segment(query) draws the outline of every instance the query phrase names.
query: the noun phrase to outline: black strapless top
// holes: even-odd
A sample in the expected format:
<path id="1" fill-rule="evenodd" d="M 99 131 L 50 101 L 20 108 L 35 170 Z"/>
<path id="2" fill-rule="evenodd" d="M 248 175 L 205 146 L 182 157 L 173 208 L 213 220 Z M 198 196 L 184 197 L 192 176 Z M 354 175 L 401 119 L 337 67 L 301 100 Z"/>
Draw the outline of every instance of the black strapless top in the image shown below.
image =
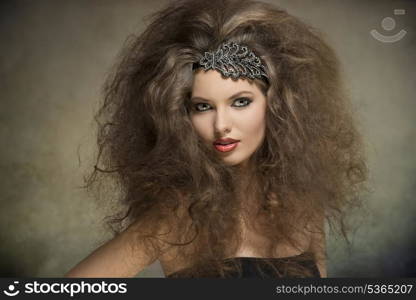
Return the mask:
<path id="1" fill-rule="evenodd" d="M 275 258 L 268 258 L 272 265 L 265 263 L 266 258 L 252 257 L 235 257 L 222 260 L 227 264 L 236 262 L 241 264 L 241 274 L 236 270 L 227 272 L 225 278 L 288 278 L 311 277 L 321 277 L 315 261 L 310 259 L 302 259 L 303 254 L 292 256 L 293 257 Z M 169 274 L 166 278 L 215 278 L 224 277 L 214 271 L 205 271 L 204 268 L 189 267 Z M 291 271 L 294 263 L 299 267 L 299 266 L 306 271 L 309 275 L 299 275 L 299 273 Z"/>

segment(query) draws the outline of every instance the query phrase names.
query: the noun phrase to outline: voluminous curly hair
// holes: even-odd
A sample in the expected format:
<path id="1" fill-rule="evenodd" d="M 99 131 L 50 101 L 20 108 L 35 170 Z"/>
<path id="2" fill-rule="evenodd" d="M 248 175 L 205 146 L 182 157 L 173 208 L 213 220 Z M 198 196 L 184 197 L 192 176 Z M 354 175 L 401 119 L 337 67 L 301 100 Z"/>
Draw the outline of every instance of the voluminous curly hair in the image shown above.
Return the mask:
<path id="1" fill-rule="evenodd" d="M 288 243 L 295 247 L 300 247 L 297 237 L 307 231 L 323 231 L 323 218 L 347 239 L 345 217 L 350 209 L 361 204 L 360 192 L 367 177 L 361 137 L 356 128 L 350 103 L 341 80 L 339 60 L 318 31 L 273 5 L 249 0 L 194 0 L 190 1 L 172 1 L 163 9 L 153 15 L 150 23 L 142 34 L 129 38 L 120 56 L 120 60 L 104 86 L 104 100 L 96 116 L 99 126 L 97 163 L 87 182 L 87 187 L 91 188 L 106 178 L 110 178 L 114 184 L 118 211 L 109 217 L 115 234 L 134 224 L 137 239 L 155 259 L 173 248 L 177 249 L 177 259 L 185 261 L 188 266 L 208 264 L 224 275 L 227 267 L 221 260 L 232 255 L 242 243 L 241 217 L 248 221 L 252 229 L 271 242 L 258 248 L 264 257 L 275 257 L 278 243 Z M 187 107 L 192 89 L 193 73 L 192 67 L 206 51 L 214 51 L 223 41 L 233 41 L 247 46 L 258 55 L 266 66 L 269 79 L 268 85 L 257 81 L 267 97 L 266 130 L 264 141 L 251 158 L 251 178 L 246 191 L 241 191 L 239 172 L 235 166 L 227 166 L 204 144 L 193 128 Z M 253 196 L 249 209 L 244 209 L 240 196 L 246 192 Z M 307 271 L 299 266 L 299 274 L 307 276 Z"/>

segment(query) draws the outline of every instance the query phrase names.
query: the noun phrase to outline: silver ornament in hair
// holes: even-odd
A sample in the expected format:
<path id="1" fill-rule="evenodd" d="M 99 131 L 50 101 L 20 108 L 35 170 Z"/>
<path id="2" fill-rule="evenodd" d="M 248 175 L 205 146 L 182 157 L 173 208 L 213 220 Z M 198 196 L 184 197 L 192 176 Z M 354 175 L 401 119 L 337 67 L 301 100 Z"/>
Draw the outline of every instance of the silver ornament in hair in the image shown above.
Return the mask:
<path id="1" fill-rule="evenodd" d="M 212 52 L 205 52 L 205 55 L 200 59 L 199 64 L 205 71 L 211 69 L 220 71 L 224 76 L 236 79 L 242 77 L 246 77 L 252 79 L 263 79 L 262 77 L 268 78 L 268 77 L 265 71 L 265 67 L 258 56 L 256 55 L 244 45 L 240 45 L 234 42 L 223 42 L 218 49 Z"/>

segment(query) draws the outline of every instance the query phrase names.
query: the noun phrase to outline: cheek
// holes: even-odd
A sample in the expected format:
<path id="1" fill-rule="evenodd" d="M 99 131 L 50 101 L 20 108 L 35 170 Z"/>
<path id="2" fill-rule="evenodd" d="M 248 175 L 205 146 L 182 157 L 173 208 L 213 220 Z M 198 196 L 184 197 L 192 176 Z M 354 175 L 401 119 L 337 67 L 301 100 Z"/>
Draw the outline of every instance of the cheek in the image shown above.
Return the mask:
<path id="1" fill-rule="evenodd" d="M 252 141 L 256 141 L 261 140 L 264 134 L 265 130 L 265 114 L 263 110 L 256 110 L 247 118 L 247 122 L 242 123 L 242 126 L 244 126 L 244 131 Z"/>
<path id="2" fill-rule="evenodd" d="M 191 117 L 191 121 L 193 126 L 195 130 L 199 136 L 205 139 L 209 139 L 210 135 L 210 131 L 209 120 L 208 120 L 205 118 L 201 118 L 201 116 L 196 116 L 198 117 Z"/>

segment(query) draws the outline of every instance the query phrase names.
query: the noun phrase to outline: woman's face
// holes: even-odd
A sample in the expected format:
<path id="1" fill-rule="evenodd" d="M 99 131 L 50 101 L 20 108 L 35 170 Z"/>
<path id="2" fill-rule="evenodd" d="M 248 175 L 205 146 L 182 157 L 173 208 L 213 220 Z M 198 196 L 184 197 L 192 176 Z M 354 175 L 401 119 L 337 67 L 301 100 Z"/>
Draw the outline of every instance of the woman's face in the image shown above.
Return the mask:
<path id="1" fill-rule="evenodd" d="M 236 165 L 240 164 L 244 165 L 255 151 L 263 142 L 265 131 L 266 97 L 255 83 L 241 78 L 236 81 L 229 78 L 223 78 L 221 74 L 214 70 L 203 71 L 199 69 L 194 76 L 191 99 L 191 121 L 196 131 L 209 147 L 213 147 L 216 152 L 221 156 L 227 165 Z"/>

